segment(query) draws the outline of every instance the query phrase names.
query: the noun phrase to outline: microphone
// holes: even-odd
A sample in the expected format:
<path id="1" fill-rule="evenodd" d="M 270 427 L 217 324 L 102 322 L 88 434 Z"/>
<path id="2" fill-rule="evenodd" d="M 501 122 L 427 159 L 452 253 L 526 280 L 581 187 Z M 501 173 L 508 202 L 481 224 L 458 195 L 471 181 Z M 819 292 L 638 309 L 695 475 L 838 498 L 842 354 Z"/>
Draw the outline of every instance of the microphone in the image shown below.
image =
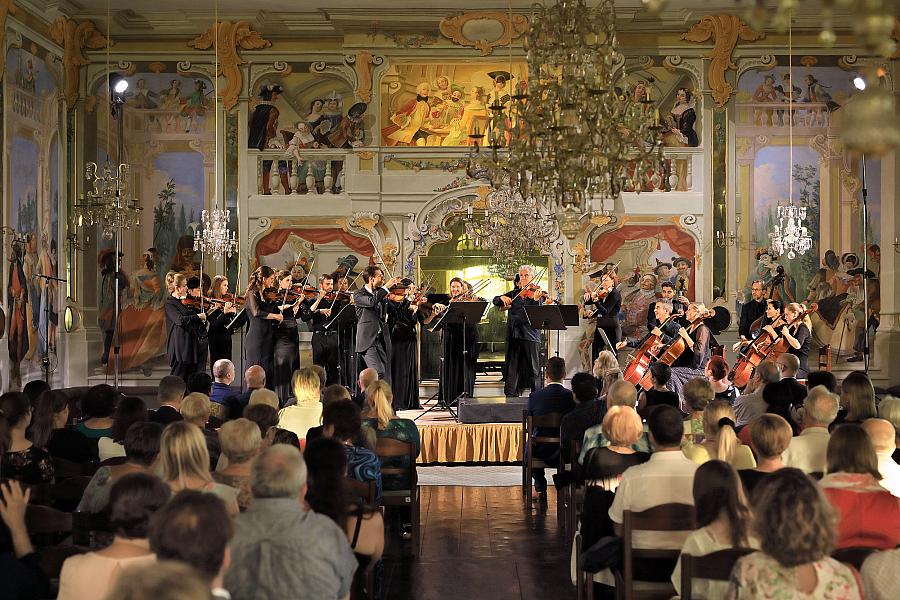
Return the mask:
<path id="1" fill-rule="evenodd" d="M 63 278 L 60 278 L 52 276 L 37 273 L 33 275 L 32 274 L 32 279 L 40 277 L 49 280 L 51 280 L 59 282 L 67 282 L 67 280 Z"/>

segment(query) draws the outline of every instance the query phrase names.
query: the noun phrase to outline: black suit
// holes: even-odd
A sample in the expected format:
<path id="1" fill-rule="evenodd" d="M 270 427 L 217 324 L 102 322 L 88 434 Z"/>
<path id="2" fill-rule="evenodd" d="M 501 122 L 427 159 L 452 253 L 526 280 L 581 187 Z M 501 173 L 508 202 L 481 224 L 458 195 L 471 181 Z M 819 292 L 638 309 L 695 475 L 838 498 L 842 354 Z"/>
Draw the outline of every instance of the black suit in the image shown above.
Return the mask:
<path id="1" fill-rule="evenodd" d="M 551 383 L 541 389 L 533 391 L 529 396 L 528 407 L 529 413 L 533 416 L 540 416 L 552 413 L 558 413 L 564 415 L 570 412 L 575 406 L 572 392 L 561 384 Z M 559 444 L 537 443 L 532 450 L 532 456 L 549 463 L 557 460 L 560 452 Z M 533 469 L 534 488 L 541 493 L 546 490 L 547 481 L 543 469 Z M 559 433 L 559 429 L 538 428 L 535 432 L 535 436 L 556 437 Z"/>
<path id="2" fill-rule="evenodd" d="M 612 288 L 604 299 L 596 301 L 588 300 L 583 303 L 587 306 L 593 305 L 596 319 L 596 328 L 592 344 L 592 364 L 602 350 L 607 349 L 616 354 L 615 344 L 622 339 L 622 330 L 618 315 L 621 309 L 622 297 L 618 290 Z M 608 348 L 601 334 L 601 329 L 613 346 Z"/>
<path id="3" fill-rule="evenodd" d="M 362 287 L 354 292 L 353 296 L 357 319 L 356 344 L 356 351 L 364 360 L 367 367 L 375 370 L 378 374 L 379 378 L 391 383 L 390 361 L 391 357 L 391 340 L 386 319 L 387 314 L 386 299 L 389 291 L 383 287 L 371 291 L 366 287 Z"/>
<path id="4" fill-rule="evenodd" d="M 751 330 L 751 325 L 758 319 L 765 314 L 767 301 L 757 301 L 752 299 L 741 306 L 739 322 L 739 335 L 743 336 L 748 340 L 752 339 Z"/>
<path id="5" fill-rule="evenodd" d="M 791 407 L 795 407 L 803 405 L 808 392 L 807 388 L 794 377 L 786 377 L 781 380 L 783 385 L 789 389 L 790 393 L 790 401 Z"/>
<path id="6" fill-rule="evenodd" d="M 659 321 L 656 319 L 655 312 L 656 300 L 649 305 L 647 315 L 647 326 L 648 330 L 651 330 L 658 325 Z M 672 300 L 672 304 L 673 308 L 672 312 L 673 318 L 670 320 L 675 321 L 677 315 L 682 314 L 687 310 L 684 304 L 676 300 Z"/>
<path id="7" fill-rule="evenodd" d="M 152 422 L 158 423 L 164 427 L 171 423 L 183 420 L 182 415 L 175 408 L 168 405 L 164 405 L 149 415 L 149 420 Z"/>
<path id="8" fill-rule="evenodd" d="M 167 324 L 167 356 L 171 369 L 171 374 L 179 376 L 186 380 L 189 375 L 200 370 L 200 364 L 205 366 L 206 360 L 205 326 L 194 309 L 183 304 L 181 300 L 170 295 L 166 300 L 165 309 Z"/>
<path id="9" fill-rule="evenodd" d="M 340 361 L 339 332 L 336 327 L 327 325 L 334 319 L 345 304 L 320 301 L 316 298 L 312 298 L 301 303 L 301 319 L 306 322 L 312 333 L 312 355 L 313 363 L 322 366 L 326 371 L 326 385 L 340 383 Z M 323 309 L 331 309 L 331 316 L 327 317 L 319 311 Z M 318 300 L 320 304 L 314 312 L 311 308 Z"/>
<path id="10" fill-rule="evenodd" d="M 540 332 L 530 325 L 525 309 L 526 306 L 540 306 L 539 301 L 523 297 L 518 286 L 505 294 L 494 297 L 492 303 L 498 307 L 504 306 L 500 296 L 505 296 L 513 299 L 507 314 L 508 346 L 504 390 L 506 396 L 518 396 L 522 389 L 529 388 L 533 391 L 540 387 L 539 347 L 541 339 Z"/>

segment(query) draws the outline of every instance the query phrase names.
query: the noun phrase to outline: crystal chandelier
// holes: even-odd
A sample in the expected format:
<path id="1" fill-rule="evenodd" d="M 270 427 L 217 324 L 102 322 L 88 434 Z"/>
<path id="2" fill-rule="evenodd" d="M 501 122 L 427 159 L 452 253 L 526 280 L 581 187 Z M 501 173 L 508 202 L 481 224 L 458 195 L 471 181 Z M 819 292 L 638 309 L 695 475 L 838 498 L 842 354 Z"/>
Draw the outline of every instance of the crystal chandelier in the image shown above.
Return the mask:
<path id="1" fill-rule="evenodd" d="M 238 248 L 236 232 L 229 230 L 230 210 L 226 209 L 215 208 L 211 210 L 203 210 L 201 214 L 201 227 L 195 232 L 194 243 L 194 250 L 218 260 L 224 256 L 230 258 Z"/>
<path id="2" fill-rule="evenodd" d="M 802 206 L 792 204 L 777 206 L 778 222 L 775 226 L 774 232 L 770 234 L 772 250 L 777 255 L 787 254 L 788 259 L 792 260 L 799 254 L 804 254 L 812 248 L 812 239 L 808 234 L 807 227 L 803 224 L 806 218 L 807 208 Z"/>
<path id="3" fill-rule="evenodd" d="M 139 226 L 142 209 L 138 199 L 132 197 L 128 186 L 129 168 L 127 164 L 120 164 L 114 173 L 108 160 L 101 171 L 95 162 L 87 162 L 85 169 L 85 176 L 89 184 L 82 196 L 74 205 L 75 222 L 79 227 L 100 225 L 104 239 L 111 240 L 116 232 L 122 229 L 131 229 Z"/>

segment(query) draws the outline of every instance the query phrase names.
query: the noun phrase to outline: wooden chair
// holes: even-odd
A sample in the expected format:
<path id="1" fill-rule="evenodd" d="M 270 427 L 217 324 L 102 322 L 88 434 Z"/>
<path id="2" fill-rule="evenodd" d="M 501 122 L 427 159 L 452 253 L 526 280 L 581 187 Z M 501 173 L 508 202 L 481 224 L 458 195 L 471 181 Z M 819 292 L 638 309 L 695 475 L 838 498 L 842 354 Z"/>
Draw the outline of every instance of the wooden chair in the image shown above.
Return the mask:
<path id="1" fill-rule="evenodd" d="M 68 512 L 74 511 L 77 507 L 84 493 L 92 478 L 88 476 L 77 476 L 68 478 L 61 482 L 55 483 L 49 487 L 49 500 L 51 505 L 55 508 Z"/>
<path id="2" fill-rule="evenodd" d="M 402 490 L 383 490 L 382 503 L 385 507 L 402 506 L 408 506 L 411 510 L 412 534 L 412 555 L 417 557 L 419 552 L 420 536 L 420 493 L 417 481 L 416 462 L 416 450 L 414 444 L 389 438 L 379 438 L 376 442 L 375 454 L 381 459 L 397 457 L 407 456 L 409 465 L 405 467 L 381 467 L 381 475 L 399 475 L 409 482 L 409 488 Z"/>
<path id="3" fill-rule="evenodd" d="M 86 476 L 91 477 L 99 466 L 95 462 L 81 463 L 74 462 L 63 458 L 55 457 L 52 459 L 55 481 L 59 482 L 72 477 Z"/>
<path id="4" fill-rule="evenodd" d="M 681 600 L 692 600 L 692 589 L 693 579 L 704 579 L 718 581 L 727 581 L 736 562 L 742 557 L 755 551 L 748 548 L 729 548 L 701 556 L 694 556 L 687 554 L 681 553 Z"/>
<path id="5" fill-rule="evenodd" d="M 830 371 L 832 370 L 832 362 L 831 345 L 827 344 L 820 347 L 818 355 L 819 356 L 818 365 L 819 370 Z"/>
<path id="6" fill-rule="evenodd" d="M 578 519 L 584 503 L 584 486 L 579 484 L 577 481 L 573 481 L 567 488 L 565 493 L 566 507 L 565 522 L 566 532 L 570 534 L 576 532 Z M 570 440 L 570 447 L 569 451 L 570 465 L 573 472 L 577 472 L 578 457 L 581 451 L 581 441 L 574 440 Z"/>
<path id="7" fill-rule="evenodd" d="M 38 565 L 50 582 L 51 593 L 50 597 L 55 598 L 58 593 L 59 579 L 64 561 L 72 556 L 89 552 L 89 548 L 73 545 L 60 545 L 44 549 L 40 553 Z"/>
<path id="8" fill-rule="evenodd" d="M 99 465 L 101 467 L 106 467 L 124 464 L 127 462 L 127 457 L 118 456 L 114 457 L 108 458 L 100 462 Z"/>
<path id="9" fill-rule="evenodd" d="M 879 548 L 865 547 L 848 547 L 834 550 L 832 554 L 832 558 L 855 568 L 858 573 L 861 569 L 862 565 L 867 558 L 872 554 L 879 551 Z"/>
<path id="10" fill-rule="evenodd" d="M 532 454 L 534 443 L 560 444 L 559 429 L 562 417 L 561 413 L 550 413 L 539 416 L 532 416 L 528 410 L 523 410 L 522 435 L 524 449 L 523 464 L 523 492 L 527 511 L 532 508 L 532 473 L 534 468 L 553 469 L 556 465 L 550 464 L 541 459 L 533 458 Z M 557 436 L 537 436 L 534 431 L 538 428 L 557 429 Z"/>
<path id="11" fill-rule="evenodd" d="M 367 505 L 375 505 L 376 501 L 376 482 L 373 480 L 365 482 L 349 477 L 344 477 L 345 486 L 349 496 L 356 501 L 361 501 Z"/>
<path id="12" fill-rule="evenodd" d="M 633 600 L 637 598 L 655 598 L 668 599 L 676 593 L 670 582 L 666 589 L 635 590 L 634 566 L 635 560 L 650 559 L 666 559 L 677 560 L 680 553 L 680 549 L 642 549 L 633 547 L 633 532 L 638 531 L 689 531 L 694 529 L 694 507 L 686 504 L 672 503 L 659 505 L 641 512 L 624 511 L 622 528 L 623 546 L 622 568 L 613 570 L 616 580 L 617 595 L 625 600 Z"/>
<path id="13" fill-rule="evenodd" d="M 37 547 L 47 547 L 55 545 L 66 535 L 71 533 L 73 524 L 71 513 L 67 513 L 47 506 L 29 504 L 25 513 L 26 526 Z"/>
<path id="14" fill-rule="evenodd" d="M 72 513 L 72 538 L 73 544 L 86 547 L 94 548 L 102 545 L 102 542 L 112 537 L 113 531 L 109 521 L 108 515 L 104 512 L 98 513 L 92 513 L 84 511 L 76 511 Z"/>

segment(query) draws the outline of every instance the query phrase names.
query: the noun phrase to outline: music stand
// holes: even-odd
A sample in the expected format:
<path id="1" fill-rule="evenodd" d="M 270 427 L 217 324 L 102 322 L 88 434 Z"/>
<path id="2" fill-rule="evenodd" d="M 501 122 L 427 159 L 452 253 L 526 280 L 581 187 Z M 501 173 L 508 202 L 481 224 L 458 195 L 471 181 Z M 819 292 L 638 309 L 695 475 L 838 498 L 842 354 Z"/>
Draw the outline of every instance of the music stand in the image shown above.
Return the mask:
<path id="1" fill-rule="evenodd" d="M 558 307 L 562 316 L 564 324 L 568 327 L 578 327 L 580 324 L 580 307 L 577 305 L 571 305 L 559 304 Z M 557 341 L 556 356 L 559 356 L 560 338 L 560 330 L 557 330 Z"/>
<path id="2" fill-rule="evenodd" d="M 554 330 L 557 332 L 557 349 L 559 342 L 559 331 L 568 329 L 561 310 L 560 305 L 552 304 L 546 305 L 525 306 L 524 310 L 532 328 L 543 330 L 549 340 L 549 331 Z M 540 366 L 541 384 L 543 386 L 546 365 L 546 361 L 542 361 Z"/>
<path id="3" fill-rule="evenodd" d="M 430 407 L 413 419 L 417 420 L 426 414 L 434 410 L 447 410 L 454 419 L 458 421 L 458 415 L 454 411 L 453 406 L 458 404 L 459 399 L 468 395 L 469 380 L 468 357 L 468 350 L 466 340 L 466 325 L 470 323 L 477 324 L 481 319 L 487 307 L 487 301 L 476 301 L 472 302 L 451 302 L 448 306 L 438 325 L 462 324 L 462 337 L 463 391 L 455 398 L 449 401 L 446 397 L 446 385 L 443 386 L 437 402 L 434 406 Z"/>
<path id="4" fill-rule="evenodd" d="M 350 350 L 342 348 L 342 344 L 343 330 L 354 326 L 357 319 L 355 309 L 347 310 L 352 305 L 347 301 L 330 319 L 322 328 L 326 331 L 331 331 L 332 329 L 337 332 L 338 340 L 338 362 L 337 367 L 339 380 L 346 379 L 351 385 L 351 393 L 355 393 L 356 381 L 357 378 L 355 374 L 350 379 L 350 375 L 342 373 L 342 365 L 344 352 Z"/>

